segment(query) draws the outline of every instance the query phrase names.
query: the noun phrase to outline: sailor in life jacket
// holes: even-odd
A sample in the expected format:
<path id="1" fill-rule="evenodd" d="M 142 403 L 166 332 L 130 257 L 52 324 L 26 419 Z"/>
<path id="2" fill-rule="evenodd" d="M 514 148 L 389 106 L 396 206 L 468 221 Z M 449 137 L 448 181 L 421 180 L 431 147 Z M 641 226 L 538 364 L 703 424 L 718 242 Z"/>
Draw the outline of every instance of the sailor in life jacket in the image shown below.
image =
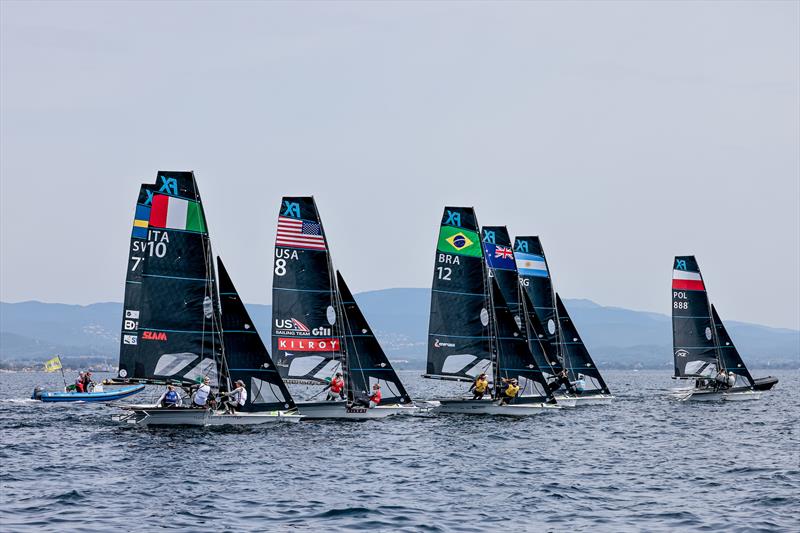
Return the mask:
<path id="1" fill-rule="evenodd" d="M 79 371 L 79 377 L 76 379 L 75 383 L 75 387 L 74 387 L 76 391 L 81 393 L 86 392 L 84 389 L 84 373 L 82 370 L 80 373 Z"/>
<path id="2" fill-rule="evenodd" d="M 500 406 L 508 404 L 518 395 L 520 388 L 517 379 L 514 378 L 510 379 L 502 378 L 505 386 L 500 395 Z"/>
<path id="3" fill-rule="evenodd" d="M 576 381 L 572 383 L 577 393 L 579 394 L 585 391 L 586 387 L 586 383 L 584 375 L 579 373 Z"/>
<path id="4" fill-rule="evenodd" d="M 209 376 L 205 376 L 203 380 L 203 384 L 198 388 L 194 395 L 192 402 L 194 407 L 206 407 L 211 391 Z"/>
<path id="5" fill-rule="evenodd" d="M 182 399 L 180 394 L 176 391 L 175 386 L 171 384 L 167 386 L 167 390 L 163 393 L 156 403 L 159 407 L 178 407 L 182 406 Z"/>
<path id="6" fill-rule="evenodd" d="M 220 395 L 228 397 L 227 398 L 224 403 L 226 412 L 232 413 L 236 413 L 239 409 L 245 405 L 247 398 L 247 392 L 243 380 L 237 380 L 235 383 L 236 387 L 232 391 L 223 393 Z"/>
<path id="7" fill-rule="evenodd" d="M 718 373 L 715 378 L 715 383 L 718 388 L 729 388 L 728 381 L 728 376 L 724 369 L 720 369 Z"/>
<path id="8" fill-rule="evenodd" d="M 343 377 L 341 372 L 337 372 L 334 377 L 331 381 L 326 388 L 328 391 L 326 398 L 326 401 L 334 401 L 338 398 L 344 400 L 345 398 Z"/>
<path id="9" fill-rule="evenodd" d="M 474 381 L 472 385 L 469 390 L 469 392 L 473 392 L 473 400 L 477 400 L 482 399 L 484 395 L 487 391 L 489 384 L 487 377 L 485 373 L 481 373 Z"/>
<path id="10" fill-rule="evenodd" d="M 354 403 L 354 405 L 370 408 L 373 408 L 379 405 L 382 397 L 379 383 L 375 383 L 372 388 L 372 394 L 367 398 L 358 398 Z"/>
<path id="11" fill-rule="evenodd" d="M 729 388 L 733 388 L 736 382 L 736 376 L 734 372 L 730 371 L 728 374 L 728 379 L 727 383 Z"/>

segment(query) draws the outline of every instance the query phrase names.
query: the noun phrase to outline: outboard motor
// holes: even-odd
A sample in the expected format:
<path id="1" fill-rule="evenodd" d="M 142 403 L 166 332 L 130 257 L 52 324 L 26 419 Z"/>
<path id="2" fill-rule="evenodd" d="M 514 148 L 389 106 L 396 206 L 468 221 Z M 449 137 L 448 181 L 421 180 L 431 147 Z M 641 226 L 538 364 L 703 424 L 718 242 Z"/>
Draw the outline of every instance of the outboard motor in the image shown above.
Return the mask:
<path id="1" fill-rule="evenodd" d="M 38 386 L 36 387 L 35 387 L 32 394 L 31 399 L 41 401 L 41 397 L 44 390 L 42 387 Z"/>

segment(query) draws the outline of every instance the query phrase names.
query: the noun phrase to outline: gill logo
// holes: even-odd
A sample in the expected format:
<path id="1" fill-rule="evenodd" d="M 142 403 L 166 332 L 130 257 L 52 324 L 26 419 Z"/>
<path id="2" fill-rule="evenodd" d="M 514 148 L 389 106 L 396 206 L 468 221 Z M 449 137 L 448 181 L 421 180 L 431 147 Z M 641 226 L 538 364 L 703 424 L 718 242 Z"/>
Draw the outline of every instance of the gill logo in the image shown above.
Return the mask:
<path id="1" fill-rule="evenodd" d="M 687 270 L 686 261 L 684 260 L 676 260 L 676 264 L 675 268 L 678 270 Z"/>
<path id="2" fill-rule="evenodd" d="M 483 230 L 483 242 L 486 243 L 495 244 L 495 232 L 490 230 Z"/>
<path id="3" fill-rule="evenodd" d="M 282 215 L 295 218 L 300 218 L 300 212 L 299 203 L 294 202 L 290 202 L 285 200 L 284 203 L 284 210 Z"/>
<path id="4" fill-rule="evenodd" d="M 515 246 L 515 251 L 520 252 L 527 253 L 528 251 L 528 243 L 525 241 L 517 240 Z"/>
<path id="5" fill-rule="evenodd" d="M 168 178 L 164 176 L 160 176 L 162 183 L 159 192 L 164 192 L 178 197 L 177 178 Z"/>
<path id="6" fill-rule="evenodd" d="M 461 222 L 460 213 L 448 210 L 447 211 L 447 219 L 445 223 L 447 225 L 451 225 L 461 227 Z"/>

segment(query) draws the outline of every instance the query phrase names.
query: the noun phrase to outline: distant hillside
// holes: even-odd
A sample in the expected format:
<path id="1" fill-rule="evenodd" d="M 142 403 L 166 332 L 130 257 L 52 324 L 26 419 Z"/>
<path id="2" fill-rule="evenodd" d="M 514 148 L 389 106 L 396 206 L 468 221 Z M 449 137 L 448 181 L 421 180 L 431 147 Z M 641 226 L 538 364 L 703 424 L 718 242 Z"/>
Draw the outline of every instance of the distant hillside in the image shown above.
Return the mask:
<path id="1" fill-rule="evenodd" d="M 115 362 L 118 351 L 122 305 L 118 303 L 99 303 L 86 306 L 24 302 L 20 303 L 0 303 L 0 357 L 5 361 L 40 361 L 56 353 L 69 357 L 82 357 L 86 360 Z M 610 368 L 671 368 L 671 319 L 666 315 L 602 306 L 588 300 L 578 299 L 564 302 L 599 366 Z M 430 291 L 426 289 L 388 289 L 357 294 L 356 298 L 391 358 L 408 360 L 411 367 L 423 368 L 425 357 Z M 800 332 L 737 322 L 725 322 L 745 361 L 752 367 L 776 366 L 797 368 L 800 363 Z M 266 337 L 270 329 L 271 307 L 264 305 L 247 305 L 258 331 Z"/>

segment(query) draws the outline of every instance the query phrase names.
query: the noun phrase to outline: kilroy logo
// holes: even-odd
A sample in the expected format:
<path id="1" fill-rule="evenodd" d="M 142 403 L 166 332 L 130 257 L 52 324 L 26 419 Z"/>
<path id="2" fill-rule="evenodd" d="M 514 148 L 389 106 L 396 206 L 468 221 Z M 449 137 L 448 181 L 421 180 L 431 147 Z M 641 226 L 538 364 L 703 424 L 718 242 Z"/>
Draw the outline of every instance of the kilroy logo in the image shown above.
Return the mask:
<path id="1" fill-rule="evenodd" d="M 434 339 L 434 347 L 438 348 L 445 347 L 455 347 L 455 343 L 443 342 L 438 339 Z"/>
<path id="2" fill-rule="evenodd" d="M 340 342 L 338 338 L 322 338 L 318 339 L 300 338 L 278 338 L 278 349 L 288 352 L 290 351 L 311 352 L 334 352 L 338 351 Z"/>
<path id="3" fill-rule="evenodd" d="M 143 331 L 140 337 L 144 340 L 163 341 L 168 341 L 168 339 L 166 332 L 148 331 Z"/>
<path id="4" fill-rule="evenodd" d="M 675 352 L 675 356 L 684 358 L 688 356 L 689 354 L 688 350 L 680 349 L 676 351 Z"/>

